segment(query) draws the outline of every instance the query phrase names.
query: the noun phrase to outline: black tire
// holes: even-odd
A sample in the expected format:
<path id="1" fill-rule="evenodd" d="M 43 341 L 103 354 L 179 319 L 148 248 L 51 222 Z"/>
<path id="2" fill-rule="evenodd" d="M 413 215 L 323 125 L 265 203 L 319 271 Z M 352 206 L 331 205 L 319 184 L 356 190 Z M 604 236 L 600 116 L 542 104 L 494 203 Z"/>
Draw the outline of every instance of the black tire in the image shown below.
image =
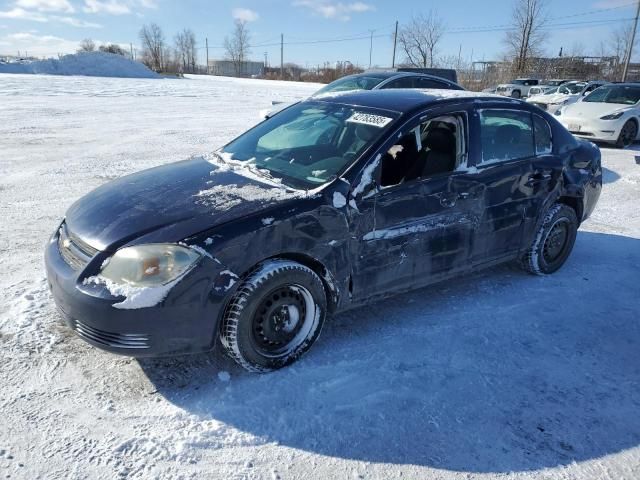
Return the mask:
<path id="1" fill-rule="evenodd" d="M 521 92 L 518 90 L 514 90 L 513 92 L 512 90 L 511 96 L 512 98 L 519 99 L 521 98 Z"/>
<path id="2" fill-rule="evenodd" d="M 634 120 L 628 120 L 623 126 L 621 130 L 618 138 L 615 145 L 619 148 L 625 148 L 633 144 L 637 138 L 638 132 L 638 126 Z"/>
<path id="3" fill-rule="evenodd" d="M 292 261 L 281 259 L 275 259 L 260 264 L 243 282 L 227 307 L 222 321 L 220 338 L 227 354 L 245 369 L 254 372 L 266 372 L 278 369 L 291 364 L 307 351 L 319 336 L 326 316 L 327 302 L 324 286 L 317 274 L 307 267 Z"/>
<path id="4" fill-rule="evenodd" d="M 573 248 L 577 234 L 578 222 L 575 210 L 567 205 L 556 203 L 547 211 L 532 243 L 521 259 L 521 265 L 527 271 L 536 275 L 547 275 L 555 272 L 565 263 Z"/>

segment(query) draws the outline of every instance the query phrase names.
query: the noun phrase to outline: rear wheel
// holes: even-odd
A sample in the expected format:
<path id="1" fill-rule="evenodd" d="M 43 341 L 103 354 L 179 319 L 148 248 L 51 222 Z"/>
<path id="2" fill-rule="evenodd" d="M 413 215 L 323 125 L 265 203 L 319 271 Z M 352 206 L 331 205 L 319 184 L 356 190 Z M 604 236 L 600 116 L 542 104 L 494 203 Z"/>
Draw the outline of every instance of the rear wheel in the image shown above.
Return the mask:
<path id="1" fill-rule="evenodd" d="M 512 90 L 511 97 L 513 98 L 520 99 L 521 97 L 521 92 L 518 90 L 514 90 L 513 92 Z"/>
<path id="2" fill-rule="evenodd" d="M 266 372 L 283 367 L 293 362 L 309 349 L 319 335 L 325 318 L 327 308 L 325 290 L 321 279 L 310 269 L 296 262 L 280 259 L 275 259 L 259 265 L 242 284 L 228 306 L 222 324 L 221 341 L 228 355 L 247 370 L 258 372 Z"/>
<path id="3" fill-rule="evenodd" d="M 578 220 L 575 211 L 569 206 L 557 203 L 553 205 L 546 214 L 536 234 L 532 243 L 522 258 L 521 263 L 524 269 L 533 274 L 542 275 L 554 273 L 565 263 L 573 248 L 577 234 Z"/>
<path id="4" fill-rule="evenodd" d="M 623 126 L 621 130 L 618 138 L 616 142 L 616 146 L 620 148 L 624 148 L 630 146 L 636 139 L 638 132 L 638 127 L 636 123 L 632 120 L 628 120 Z"/>

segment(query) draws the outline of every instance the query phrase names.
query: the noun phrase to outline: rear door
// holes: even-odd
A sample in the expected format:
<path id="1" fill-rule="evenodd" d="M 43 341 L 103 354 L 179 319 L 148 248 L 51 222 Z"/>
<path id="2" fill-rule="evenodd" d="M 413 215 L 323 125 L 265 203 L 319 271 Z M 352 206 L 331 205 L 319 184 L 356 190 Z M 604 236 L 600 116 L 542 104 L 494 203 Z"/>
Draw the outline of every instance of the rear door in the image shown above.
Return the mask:
<path id="1" fill-rule="evenodd" d="M 472 128 L 479 148 L 474 152 L 473 161 L 475 165 L 475 179 L 486 188 L 484 210 L 474 244 L 472 257 L 474 264 L 495 262 L 515 255 L 521 246 L 524 229 L 524 219 L 531 200 L 531 188 L 528 184 L 531 171 L 531 163 L 535 156 L 532 118 L 528 111 L 501 107 L 479 109 Z"/>

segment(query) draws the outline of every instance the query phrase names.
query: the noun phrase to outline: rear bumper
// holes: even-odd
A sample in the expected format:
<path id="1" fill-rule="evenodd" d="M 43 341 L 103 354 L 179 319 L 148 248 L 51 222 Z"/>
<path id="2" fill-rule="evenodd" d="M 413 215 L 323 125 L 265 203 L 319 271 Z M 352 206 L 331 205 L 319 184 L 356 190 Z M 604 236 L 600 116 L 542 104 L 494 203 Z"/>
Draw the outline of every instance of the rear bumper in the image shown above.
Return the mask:
<path id="1" fill-rule="evenodd" d="M 94 346 L 113 353 L 136 357 L 168 356 L 202 352 L 212 350 L 217 339 L 218 325 L 228 292 L 217 292 L 214 286 L 229 284 L 228 280 L 219 276 L 224 267 L 206 256 L 179 282 L 174 286 L 165 299 L 156 306 L 136 309 L 120 309 L 113 306 L 123 299 L 113 297 L 103 285 L 83 285 L 83 279 L 96 274 L 104 260 L 99 252 L 83 269 L 75 270 L 66 263 L 59 251 L 56 233 L 46 247 L 45 260 L 48 283 L 56 304 L 69 326 L 77 335 Z"/>

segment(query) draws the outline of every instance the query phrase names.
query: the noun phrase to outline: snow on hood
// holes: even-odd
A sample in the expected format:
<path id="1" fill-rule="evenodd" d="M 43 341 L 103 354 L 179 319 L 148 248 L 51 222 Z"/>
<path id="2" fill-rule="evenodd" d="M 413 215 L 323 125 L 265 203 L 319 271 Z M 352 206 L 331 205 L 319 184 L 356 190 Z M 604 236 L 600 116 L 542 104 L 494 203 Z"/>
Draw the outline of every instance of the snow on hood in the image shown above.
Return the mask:
<path id="1" fill-rule="evenodd" d="M 548 104 L 557 104 L 562 103 L 566 100 L 576 99 L 580 96 L 577 94 L 563 94 L 557 93 L 548 95 L 542 94 L 536 95 L 529 97 L 528 102 L 532 102 Z"/>
<path id="2" fill-rule="evenodd" d="M 74 203 L 66 213 L 66 223 L 71 232 L 93 247 L 99 250 L 112 249 L 144 235 L 161 229 L 170 230 L 175 238 L 162 238 L 161 241 L 178 241 L 189 235 L 268 208 L 278 203 L 303 196 L 308 192 L 291 190 L 275 181 L 267 181 L 245 169 L 218 167 L 213 165 L 202 156 L 188 160 L 169 164 L 125 176 L 101 186 Z"/>

